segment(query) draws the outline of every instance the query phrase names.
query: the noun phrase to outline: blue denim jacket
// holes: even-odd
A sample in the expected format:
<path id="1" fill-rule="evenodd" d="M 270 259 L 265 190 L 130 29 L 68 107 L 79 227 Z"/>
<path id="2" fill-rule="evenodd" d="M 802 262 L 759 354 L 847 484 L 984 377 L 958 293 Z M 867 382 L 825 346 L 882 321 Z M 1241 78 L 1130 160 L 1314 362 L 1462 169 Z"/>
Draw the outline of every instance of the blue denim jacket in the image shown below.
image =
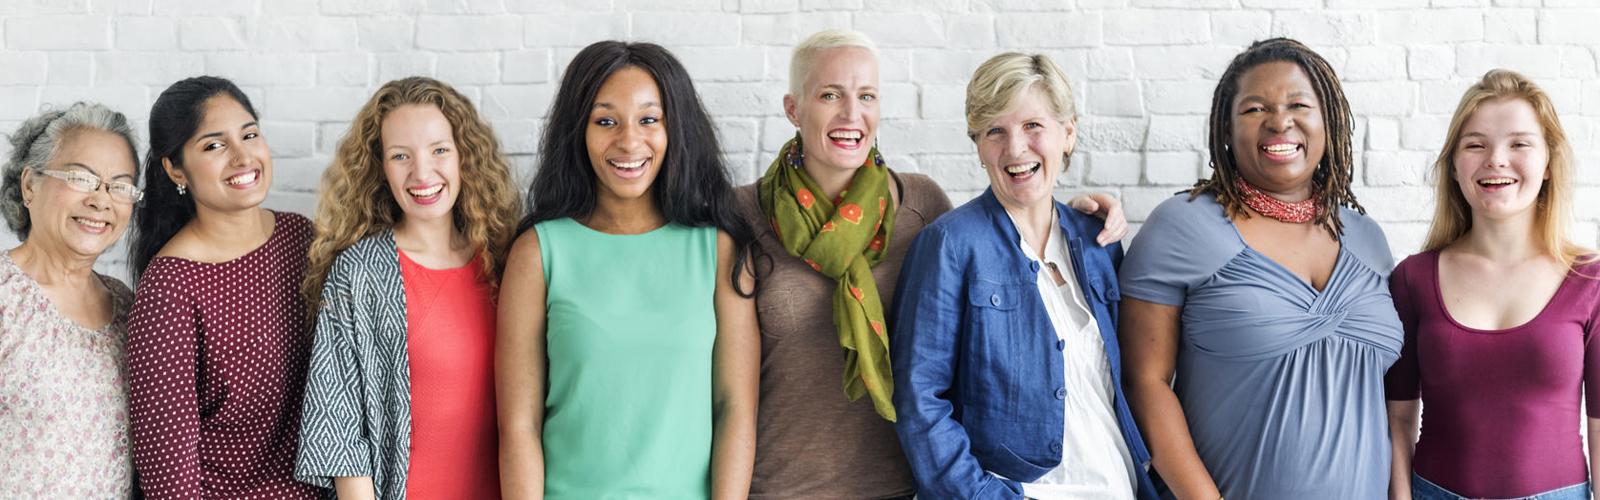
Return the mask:
<path id="1" fill-rule="evenodd" d="M 1020 482 L 1035 480 L 1061 463 L 1065 396 L 1063 345 L 1055 333 L 1036 285 L 1039 264 L 1023 255 L 1016 228 L 992 192 L 988 192 L 950 212 L 920 232 L 908 252 L 899 280 L 893 312 L 891 352 L 895 387 L 893 398 L 898 417 L 895 427 L 918 484 L 920 498 L 1021 498 Z M 1104 223 L 1057 202 L 1056 207 L 1075 276 L 1099 326 L 1114 381 L 1116 418 L 1135 465 L 1139 498 L 1156 498 L 1145 470 L 1150 457 L 1123 396 L 1119 350 L 1116 335 L 1119 296 L 1116 272 L 1123 253 L 1120 243 L 1102 248 L 1093 241 Z"/>

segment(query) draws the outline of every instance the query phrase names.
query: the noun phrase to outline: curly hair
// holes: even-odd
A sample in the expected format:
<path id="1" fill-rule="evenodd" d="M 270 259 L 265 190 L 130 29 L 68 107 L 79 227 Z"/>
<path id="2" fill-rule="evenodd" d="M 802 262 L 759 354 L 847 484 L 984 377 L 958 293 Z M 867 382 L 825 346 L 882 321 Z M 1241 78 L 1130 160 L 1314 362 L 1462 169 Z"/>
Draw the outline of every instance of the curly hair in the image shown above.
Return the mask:
<path id="1" fill-rule="evenodd" d="M 1327 132 L 1327 148 L 1312 177 L 1318 212 L 1312 223 L 1326 227 L 1335 236 L 1342 236 L 1342 223 L 1338 216 L 1338 206 L 1345 206 L 1365 215 L 1365 210 L 1357 201 L 1350 187 L 1353 175 L 1352 114 L 1335 71 L 1325 59 L 1304 44 L 1289 38 L 1274 38 L 1255 42 L 1232 60 L 1215 88 L 1209 116 L 1208 146 L 1213 172 L 1211 178 L 1199 180 L 1189 192 L 1192 198 L 1204 193 L 1212 193 L 1231 219 L 1249 217 L 1241 195 L 1233 182 L 1240 175 L 1236 162 L 1228 148 L 1233 120 L 1233 100 L 1240 90 L 1239 81 L 1247 71 L 1262 64 L 1281 61 L 1294 63 L 1305 72 L 1311 83 L 1316 96 L 1326 111 L 1323 115 Z"/>
<path id="2" fill-rule="evenodd" d="M 405 105 L 435 105 L 449 122 L 461 157 L 460 194 L 452 211 L 453 225 L 478 253 L 485 281 L 497 285 L 520 214 L 519 195 L 512 186 L 510 166 L 490 125 L 482 119 L 469 99 L 442 81 L 424 77 L 412 77 L 388 82 L 378 90 L 360 110 L 337 148 L 335 159 L 322 179 L 315 216 L 316 235 L 309 249 L 307 271 L 300 290 L 312 312 L 320 310 L 322 287 L 338 254 L 365 237 L 391 228 L 404 216 L 387 183 L 382 164 L 381 123 L 390 112 Z"/>

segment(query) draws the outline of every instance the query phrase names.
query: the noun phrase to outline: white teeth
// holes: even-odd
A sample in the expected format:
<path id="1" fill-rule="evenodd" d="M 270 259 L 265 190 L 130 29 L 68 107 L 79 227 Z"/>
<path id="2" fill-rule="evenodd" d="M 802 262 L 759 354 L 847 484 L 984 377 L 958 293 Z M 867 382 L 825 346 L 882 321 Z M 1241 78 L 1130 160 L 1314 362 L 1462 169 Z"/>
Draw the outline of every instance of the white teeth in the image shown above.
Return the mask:
<path id="1" fill-rule="evenodd" d="M 634 169 L 643 167 L 647 161 L 647 159 L 641 159 L 633 162 L 629 162 L 607 161 L 614 167 L 622 169 Z"/>
<path id="2" fill-rule="evenodd" d="M 85 226 L 97 229 L 101 229 L 109 226 L 109 222 L 78 218 L 74 217 L 73 219 L 77 222 Z"/>
<path id="3" fill-rule="evenodd" d="M 407 192 L 416 197 L 428 197 L 438 193 L 444 188 L 444 184 L 439 184 L 432 187 L 420 190 L 414 189 L 408 189 Z"/>
<path id="4" fill-rule="evenodd" d="M 1281 144 L 1277 144 L 1266 146 L 1263 149 L 1270 153 L 1279 154 L 1284 154 L 1292 152 L 1298 149 L 1298 145 L 1290 143 L 1283 143 Z"/>
<path id="5" fill-rule="evenodd" d="M 255 170 L 250 172 L 238 175 L 228 178 L 225 182 L 230 185 L 238 185 L 245 184 L 256 181 L 258 174 Z"/>
<path id="6" fill-rule="evenodd" d="M 1505 185 L 1517 182 L 1513 179 L 1507 178 L 1489 178 L 1477 181 L 1482 185 Z"/>
<path id="7" fill-rule="evenodd" d="M 1020 174 L 1025 173 L 1041 166 L 1039 162 L 1032 162 L 1030 163 L 1026 163 L 1008 166 L 1004 169 L 1010 174 Z"/>
<path id="8" fill-rule="evenodd" d="M 829 132 L 828 137 L 835 139 L 860 140 L 864 135 L 859 131 L 851 130 L 842 130 L 838 131 Z"/>

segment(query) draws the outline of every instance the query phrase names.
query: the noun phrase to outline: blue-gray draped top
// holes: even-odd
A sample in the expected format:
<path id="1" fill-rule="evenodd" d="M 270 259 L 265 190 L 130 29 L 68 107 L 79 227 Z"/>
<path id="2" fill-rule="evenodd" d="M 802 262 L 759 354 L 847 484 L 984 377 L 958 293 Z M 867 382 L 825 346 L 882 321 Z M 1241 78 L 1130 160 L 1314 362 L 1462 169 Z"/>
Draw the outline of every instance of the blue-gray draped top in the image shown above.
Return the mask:
<path id="1" fill-rule="evenodd" d="M 1174 386 L 1199 455 L 1225 497 L 1248 499 L 1386 499 L 1391 455 L 1383 387 L 1384 373 L 1398 357 L 1404 336 L 1386 283 L 1394 262 L 1379 226 L 1353 210 L 1339 209 L 1344 231 L 1333 274 L 1322 292 L 1247 244 L 1213 196 L 1181 194 L 1160 204 L 1140 230 L 1119 270 L 1123 297 L 1181 307 L 1181 335 Z"/>

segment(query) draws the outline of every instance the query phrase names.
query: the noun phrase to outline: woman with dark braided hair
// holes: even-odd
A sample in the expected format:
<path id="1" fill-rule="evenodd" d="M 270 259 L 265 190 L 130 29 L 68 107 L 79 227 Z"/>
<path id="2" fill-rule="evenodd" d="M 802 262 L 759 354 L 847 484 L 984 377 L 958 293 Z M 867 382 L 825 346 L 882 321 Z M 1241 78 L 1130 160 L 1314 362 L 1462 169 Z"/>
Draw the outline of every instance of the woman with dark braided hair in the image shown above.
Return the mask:
<path id="1" fill-rule="evenodd" d="M 1126 256 L 1121 269 L 1121 332 L 1128 398 L 1151 451 L 1154 469 L 1178 498 L 1383 498 L 1388 493 L 1390 452 L 1383 392 L 1383 374 L 1399 355 L 1403 333 L 1386 288 L 1392 261 L 1386 239 L 1348 190 L 1352 172 L 1351 115 L 1335 73 L 1323 58 L 1295 40 L 1279 38 L 1255 43 L 1231 62 L 1215 90 L 1210 117 L 1209 146 L 1214 175 L 1161 205 L 1151 215 Z"/>

